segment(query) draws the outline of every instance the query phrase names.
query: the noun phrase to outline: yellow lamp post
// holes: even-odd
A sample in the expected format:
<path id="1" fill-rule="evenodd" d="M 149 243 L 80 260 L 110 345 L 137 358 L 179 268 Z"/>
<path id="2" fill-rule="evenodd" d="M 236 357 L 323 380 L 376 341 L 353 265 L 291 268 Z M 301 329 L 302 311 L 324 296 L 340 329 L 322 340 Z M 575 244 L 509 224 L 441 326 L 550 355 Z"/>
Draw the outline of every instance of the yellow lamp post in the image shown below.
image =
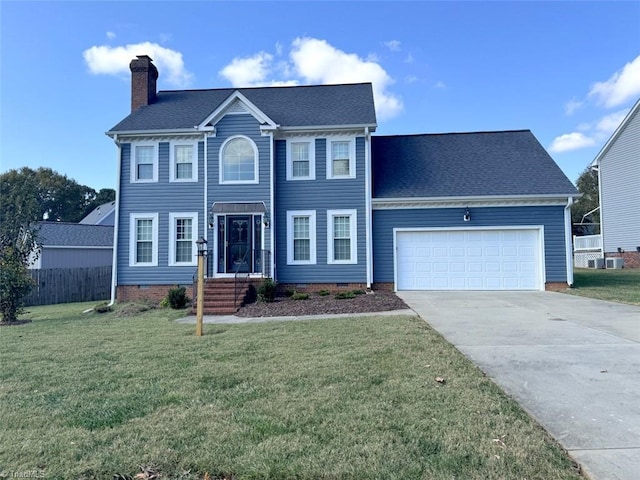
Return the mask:
<path id="1" fill-rule="evenodd" d="M 203 336 L 203 307 L 204 285 L 204 258 L 206 255 L 206 246 L 207 242 L 202 236 L 196 241 L 197 249 L 198 261 L 197 284 L 196 315 L 196 336 Z"/>

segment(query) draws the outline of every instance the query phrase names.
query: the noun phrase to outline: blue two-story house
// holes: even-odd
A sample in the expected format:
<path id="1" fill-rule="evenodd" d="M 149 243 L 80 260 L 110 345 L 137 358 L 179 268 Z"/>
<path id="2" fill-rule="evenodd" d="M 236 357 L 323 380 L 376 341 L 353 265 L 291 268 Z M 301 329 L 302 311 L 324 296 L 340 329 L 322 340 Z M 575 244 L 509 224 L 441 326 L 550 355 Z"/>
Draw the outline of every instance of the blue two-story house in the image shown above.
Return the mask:
<path id="1" fill-rule="evenodd" d="M 458 289 L 541 289 L 572 283 L 569 207 L 577 191 L 529 131 L 433 135 L 371 136 L 377 125 L 371 84 L 362 84 L 171 91 L 156 92 L 158 71 L 148 56 L 140 56 L 132 61 L 132 113 L 107 132 L 118 147 L 118 177 L 113 287 L 119 301 L 143 298 L 161 299 L 173 284 L 191 285 L 196 265 L 196 240 L 201 237 L 208 241 L 208 279 L 230 279 L 240 272 L 256 279 L 266 275 L 300 290 L 325 288 Z"/>

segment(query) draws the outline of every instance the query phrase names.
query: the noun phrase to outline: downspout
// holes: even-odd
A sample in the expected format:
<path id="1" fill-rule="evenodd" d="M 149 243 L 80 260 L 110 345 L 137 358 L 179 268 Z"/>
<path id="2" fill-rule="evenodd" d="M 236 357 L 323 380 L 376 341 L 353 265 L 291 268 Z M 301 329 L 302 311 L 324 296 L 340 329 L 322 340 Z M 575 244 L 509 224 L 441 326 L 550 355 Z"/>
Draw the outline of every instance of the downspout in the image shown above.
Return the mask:
<path id="1" fill-rule="evenodd" d="M 367 289 L 371 288 L 372 280 L 372 222 L 371 199 L 371 150 L 370 145 L 371 137 L 369 127 L 365 127 L 365 206 L 366 236 L 366 285 Z"/>
<path id="2" fill-rule="evenodd" d="M 604 241 L 605 243 L 604 234 L 604 216 L 603 201 L 602 190 L 601 171 L 599 163 L 596 167 L 597 172 L 598 176 L 598 192 L 599 196 L 600 218 L 600 241 L 601 245 L 600 250 L 600 258 L 605 258 L 605 252 Z"/>
<path id="3" fill-rule="evenodd" d="M 571 288 L 574 282 L 573 267 L 573 258 L 571 222 L 571 207 L 573 203 L 573 197 L 568 197 L 567 205 L 564 210 L 565 228 L 565 249 L 566 257 L 567 279 L 567 283 Z"/>
<path id="4" fill-rule="evenodd" d="M 275 244 L 276 218 L 276 214 L 274 205 L 275 193 L 274 189 L 275 185 L 275 158 L 274 153 L 275 147 L 274 138 L 274 134 L 271 130 L 269 133 L 270 145 L 270 208 L 271 212 L 270 217 L 270 237 L 269 241 L 270 253 L 270 268 L 271 278 L 277 281 L 275 269 Z"/>
<path id="5" fill-rule="evenodd" d="M 203 182 L 203 238 L 208 241 L 208 137 L 205 132 L 203 135 L 204 140 L 203 159 L 204 164 L 203 168 L 203 172 L 204 177 Z"/>
<path id="6" fill-rule="evenodd" d="M 120 214 L 119 208 L 121 184 L 121 169 L 122 165 L 121 152 L 121 145 L 118 140 L 117 134 L 114 134 L 113 140 L 117 147 L 117 177 L 115 211 L 114 227 L 113 250 L 112 268 L 111 291 L 111 296 L 109 306 L 114 305 L 116 300 L 117 269 L 118 249 L 119 220 Z"/>

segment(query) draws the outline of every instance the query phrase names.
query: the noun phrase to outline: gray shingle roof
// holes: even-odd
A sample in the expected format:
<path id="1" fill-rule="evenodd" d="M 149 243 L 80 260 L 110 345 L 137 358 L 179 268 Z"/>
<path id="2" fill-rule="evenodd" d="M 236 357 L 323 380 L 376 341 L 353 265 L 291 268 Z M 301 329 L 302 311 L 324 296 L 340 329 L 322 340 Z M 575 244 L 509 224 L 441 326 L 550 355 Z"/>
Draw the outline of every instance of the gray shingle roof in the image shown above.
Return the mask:
<path id="1" fill-rule="evenodd" d="M 61 222 L 39 222 L 40 228 L 38 236 L 38 244 L 45 246 L 113 246 L 114 226 L 91 225 Z"/>
<path id="2" fill-rule="evenodd" d="M 104 224 L 105 218 L 107 217 L 115 211 L 115 201 L 102 204 L 94 209 L 78 223 L 85 224 L 95 225 L 100 224 Z M 110 221 L 108 224 L 112 224 Z"/>
<path id="3" fill-rule="evenodd" d="M 110 132 L 136 131 L 192 128 L 201 123 L 223 103 L 233 92 L 238 91 L 278 125 L 299 127 L 337 125 L 376 125 L 376 120 L 372 89 L 370 82 L 361 84 L 325 85 L 282 87 L 234 88 L 203 90 L 167 91 L 158 92 L 156 101 L 150 105 L 139 108 L 111 129 Z"/>
<path id="4" fill-rule="evenodd" d="M 382 136 L 372 136 L 372 154 L 373 198 L 484 196 L 553 195 L 577 195 L 577 190 L 529 130 L 518 131 Z"/>

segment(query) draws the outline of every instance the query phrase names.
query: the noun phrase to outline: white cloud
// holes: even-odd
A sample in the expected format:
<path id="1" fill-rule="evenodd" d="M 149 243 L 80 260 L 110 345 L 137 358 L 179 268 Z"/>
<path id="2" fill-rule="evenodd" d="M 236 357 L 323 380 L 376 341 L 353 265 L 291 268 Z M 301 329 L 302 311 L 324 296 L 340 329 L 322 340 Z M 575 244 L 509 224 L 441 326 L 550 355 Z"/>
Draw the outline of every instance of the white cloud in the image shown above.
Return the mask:
<path id="1" fill-rule="evenodd" d="M 595 143 L 594 139 L 580 132 L 571 132 L 573 133 L 564 134 L 559 136 L 554 139 L 549 149 L 552 152 L 564 152 L 593 146 Z"/>
<path id="2" fill-rule="evenodd" d="M 406 76 L 405 77 L 405 83 L 410 84 L 415 83 L 417 80 L 418 82 L 418 77 L 414 75 L 408 75 Z"/>
<path id="3" fill-rule="evenodd" d="M 381 66 L 375 58 L 364 59 L 355 54 L 351 54 L 337 49 L 324 40 L 304 37 L 295 39 L 292 43 L 288 62 L 274 61 L 274 56 L 266 52 L 261 52 L 249 57 L 235 58 L 218 73 L 235 87 L 296 85 L 301 83 L 314 84 L 334 84 L 372 82 L 377 114 L 380 119 L 390 118 L 398 114 L 403 108 L 401 99 L 387 90 L 395 82 Z M 276 44 L 276 53 L 280 49 Z"/>
<path id="4" fill-rule="evenodd" d="M 268 76 L 271 72 L 271 68 L 273 57 L 270 53 L 260 52 L 250 57 L 240 58 L 234 58 L 230 64 L 226 66 L 219 72 L 221 76 L 225 78 L 235 87 L 241 87 L 258 86 L 264 84 Z"/>
<path id="5" fill-rule="evenodd" d="M 631 99 L 635 99 L 640 93 L 640 55 L 633 60 L 625 65 L 621 70 L 616 72 L 607 80 L 603 82 L 596 82 L 592 87 L 589 93 L 589 97 L 595 97 L 598 103 L 608 108 L 612 108 L 621 105 Z"/>
<path id="6" fill-rule="evenodd" d="M 629 111 L 625 109 L 605 116 L 596 124 L 596 129 L 600 132 L 607 135 L 611 135 L 618 127 L 621 123 Z"/>
<path id="7" fill-rule="evenodd" d="M 447 87 L 447 85 L 442 81 L 438 81 L 434 84 L 434 88 L 439 89 L 446 89 Z"/>
<path id="8" fill-rule="evenodd" d="M 409 64 L 414 63 L 414 58 L 412 54 L 410 53 L 405 57 L 404 62 Z"/>
<path id="9" fill-rule="evenodd" d="M 104 46 L 94 46 L 84 51 L 83 56 L 92 74 L 121 76 L 129 73 L 129 63 L 138 55 L 150 55 L 161 74 L 166 73 L 166 80 L 169 84 L 183 88 L 189 86 L 193 75 L 185 69 L 182 53 L 161 46 L 155 43 L 145 42 L 136 44 L 116 47 Z"/>
<path id="10" fill-rule="evenodd" d="M 385 41 L 384 44 L 390 51 L 400 51 L 401 47 L 401 41 L 397 40 L 392 40 L 388 41 Z"/>
<path id="11" fill-rule="evenodd" d="M 399 113 L 404 108 L 401 99 L 388 91 L 389 86 L 395 82 L 378 63 L 362 59 L 358 55 L 347 53 L 332 46 L 324 40 L 304 37 L 294 40 L 290 56 L 296 72 L 307 82 L 313 83 L 332 84 L 367 82 L 372 83 L 377 115 L 381 119 L 391 118 Z"/>
<path id="12" fill-rule="evenodd" d="M 566 115 L 571 115 L 577 110 L 583 106 L 584 102 L 579 100 L 574 97 L 570 101 L 565 104 L 565 111 Z"/>
<path id="13" fill-rule="evenodd" d="M 112 39 L 116 38 L 116 34 L 114 32 L 110 31 L 106 32 L 106 35 L 109 40 L 114 40 Z"/>

